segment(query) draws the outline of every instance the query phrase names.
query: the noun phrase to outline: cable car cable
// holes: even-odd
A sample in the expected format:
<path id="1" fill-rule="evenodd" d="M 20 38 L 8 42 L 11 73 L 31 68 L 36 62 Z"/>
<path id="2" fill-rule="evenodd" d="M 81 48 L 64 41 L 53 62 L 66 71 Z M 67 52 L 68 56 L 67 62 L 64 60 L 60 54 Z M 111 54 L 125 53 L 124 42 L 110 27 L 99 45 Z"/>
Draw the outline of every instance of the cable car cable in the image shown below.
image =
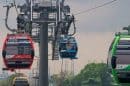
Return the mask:
<path id="1" fill-rule="evenodd" d="M 112 3 L 118 0 L 113 0 L 108 2 L 107 2 L 103 4 L 89 9 L 76 13 L 73 15 L 79 15 L 85 13 L 87 13 L 93 10 L 103 7 Z"/>

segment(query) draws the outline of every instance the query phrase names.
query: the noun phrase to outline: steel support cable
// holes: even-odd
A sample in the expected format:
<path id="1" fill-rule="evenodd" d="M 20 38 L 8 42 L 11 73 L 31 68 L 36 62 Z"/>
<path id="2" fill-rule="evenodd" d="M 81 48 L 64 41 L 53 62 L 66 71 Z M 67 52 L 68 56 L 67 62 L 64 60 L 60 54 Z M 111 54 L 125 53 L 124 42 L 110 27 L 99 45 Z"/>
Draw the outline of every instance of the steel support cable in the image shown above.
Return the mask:
<path id="1" fill-rule="evenodd" d="M 68 35 L 72 36 L 76 34 L 76 28 L 74 15 L 72 15 L 73 21 L 74 30 L 73 33 L 72 33 Z"/>
<path id="2" fill-rule="evenodd" d="M 18 11 L 16 4 L 16 2 L 17 1 L 13 0 L 14 6 L 16 10 L 17 16 L 19 14 Z"/>
<path id="3" fill-rule="evenodd" d="M 108 2 L 107 2 L 101 5 L 91 8 L 87 10 L 81 11 L 77 13 L 73 14 L 75 15 L 78 15 L 89 12 L 96 9 L 103 7 L 112 3 L 118 0 L 113 0 Z"/>
<path id="4" fill-rule="evenodd" d="M 52 60 L 55 60 L 54 56 L 55 54 L 56 43 L 57 37 L 55 37 L 54 41 L 52 43 L 52 51 L 53 49 L 52 56 Z"/>
<path id="5" fill-rule="evenodd" d="M 55 73 L 55 68 L 57 71 L 57 67 L 56 69 L 55 66 L 56 68 L 55 63 L 53 60 L 53 72 L 51 69 L 52 73 L 53 73 L 54 70 Z M 54 77 L 51 77 L 52 82 L 54 85 L 55 86 L 56 80 Z"/>
<path id="6" fill-rule="evenodd" d="M 74 75 L 74 71 L 75 73 L 74 66 L 74 60 L 71 59 L 71 71 L 73 77 Z"/>
<path id="7" fill-rule="evenodd" d="M 62 58 L 61 67 L 61 75 L 63 72 L 63 63 L 64 63 Z"/>
<path id="8" fill-rule="evenodd" d="M 65 71 L 64 69 L 65 74 L 68 73 L 68 62 L 69 61 L 65 60 Z"/>
<path id="9" fill-rule="evenodd" d="M 64 62 L 62 57 L 61 68 L 61 81 L 60 85 L 62 86 L 64 77 L 63 73 L 64 75 L 63 68 L 63 64 Z"/>
<path id="10" fill-rule="evenodd" d="M 11 7 L 7 6 L 6 16 L 5 21 L 5 25 L 9 31 L 13 32 L 17 32 L 17 30 L 15 29 L 13 29 L 9 27 L 7 21 L 8 23 L 8 19 L 10 8 Z"/>
<path id="11" fill-rule="evenodd" d="M 60 23 L 58 23 L 58 25 L 55 29 L 55 40 L 54 38 L 52 49 L 53 49 L 53 53 L 52 56 L 53 54 L 52 58 L 53 56 L 52 60 L 55 60 L 54 57 L 55 50 L 58 37 L 57 37 L 59 33 L 60 25 L 59 27 Z"/>

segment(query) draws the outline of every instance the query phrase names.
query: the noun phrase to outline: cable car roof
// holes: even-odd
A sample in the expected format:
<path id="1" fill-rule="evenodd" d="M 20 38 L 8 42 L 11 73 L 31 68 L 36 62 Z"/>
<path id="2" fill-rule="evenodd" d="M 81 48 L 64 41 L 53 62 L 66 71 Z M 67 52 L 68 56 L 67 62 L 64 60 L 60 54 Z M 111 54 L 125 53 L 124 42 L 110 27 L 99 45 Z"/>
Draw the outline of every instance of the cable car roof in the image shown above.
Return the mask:
<path id="1" fill-rule="evenodd" d="M 128 33 L 129 32 L 117 32 L 116 31 L 115 36 L 130 36 Z"/>

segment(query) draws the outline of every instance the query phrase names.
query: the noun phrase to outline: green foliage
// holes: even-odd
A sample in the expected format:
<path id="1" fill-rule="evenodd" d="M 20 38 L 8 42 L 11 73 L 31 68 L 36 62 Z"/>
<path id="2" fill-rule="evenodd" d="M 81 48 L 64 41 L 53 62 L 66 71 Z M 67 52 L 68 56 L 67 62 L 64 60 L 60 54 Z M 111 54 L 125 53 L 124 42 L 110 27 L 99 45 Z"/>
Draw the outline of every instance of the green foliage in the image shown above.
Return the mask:
<path id="1" fill-rule="evenodd" d="M 53 83 L 53 86 L 66 86 L 67 83 L 67 86 L 71 86 L 71 83 L 68 81 L 72 81 L 70 79 L 72 78 L 72 74 L 67 72 L 62 72 L 62 73 L 55 75 L 51 76 L 51 80 L 48 82 Z"/>
<path id="2" fill-rule="evenodd" d="M 97 63 L 99 64 L 93 63 L 86 65 L 84 69 L 82 70 L 81 71 L 79 74 L 73 77 L 70 77 L 65 80 L 64 81 L 64 86 L 113 86 L 112 84 L 112 80 L 110 76 L 107 72 L 107 65 L 103 63 Z"/>
<path id="3" fill-rule="evenodd" d="M 12 86 L 12 83 L 15 76 L 16 78 L 16 75 L 11 75 L 10 77 L 4 80 L 1 80 L 0 82 L 0 86 Z"/>
<path id="4" fill-rule="evenodd" d="M 57 75 L 53 75 L 52 77 L 53 81 L 52 79 L 53 86 L 130 86 L 130 85 L 126 84 L 123 84 L 119 85 L 115 83 L 113 79 L 108 72 L 107 67 L 108 66 L 104 63 L 90 63 L 92 64 L 87 64 L 81 71 L 78 75 L 74 76 L 70 74 L 72 73 L 66 73 Z M 64 74 L 64 78 L 63 76 Z"/>

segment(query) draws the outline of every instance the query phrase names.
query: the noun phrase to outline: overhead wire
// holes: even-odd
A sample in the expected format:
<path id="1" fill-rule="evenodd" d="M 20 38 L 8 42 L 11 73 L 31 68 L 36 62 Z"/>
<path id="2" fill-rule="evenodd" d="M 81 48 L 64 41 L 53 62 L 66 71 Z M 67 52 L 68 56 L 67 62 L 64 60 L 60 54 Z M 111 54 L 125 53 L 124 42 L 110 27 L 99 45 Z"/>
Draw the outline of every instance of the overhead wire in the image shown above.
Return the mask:
<path id="1" fill-rule="evenodd" d="M 78 15 L 89 12 L 96 9 L 103 7 L 112 3 L 118 0 L 113 0 L 108 2 L 107 2 L 101 5 L 99 5 L 95 7 L 82 11 L 76 13 L 73 15 Z"/>

